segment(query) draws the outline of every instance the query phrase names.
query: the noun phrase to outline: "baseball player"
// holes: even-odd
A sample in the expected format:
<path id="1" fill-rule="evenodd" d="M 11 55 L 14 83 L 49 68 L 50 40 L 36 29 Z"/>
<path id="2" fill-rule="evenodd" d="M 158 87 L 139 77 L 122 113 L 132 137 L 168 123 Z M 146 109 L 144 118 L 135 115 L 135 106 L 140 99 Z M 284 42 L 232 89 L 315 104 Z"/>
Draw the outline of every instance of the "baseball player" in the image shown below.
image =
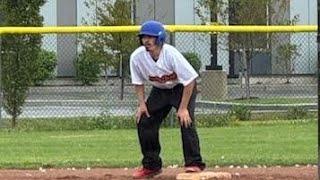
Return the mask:
<path id="1" fill-rule="evenodd" d="M 162 163 L 160 156 L 161 147 L 159 141 L 159 127 L 173 106 L 177 111 L 177 116 L 181 125 L 181 132 L 186 172 L 200 172 L 205 168 L 205 164 L 202 160 L 200 150 L 199 141 L 195 125 L 195 120 L 194 116 L 196 93 L 196 79 L 198 75 L 194 69 L 179 51 L 174 47 L 165 43 L 166 35 L 165 29 L 161 23 L 156 21 L 146 21 L 141 27 L 139 35 L 141 46 L 134 51 L 130 57 L 130 67 L 132 84 L 135 86 L 135 90 L 138 98 L 139 104 L 136 114 L 136 121 L 140 145 L 143 156 L 142 163 L 143 167 L 133 174 L 133 178 L 149 178 L 161 173 Z M 149 96 L 145 102 L 144 82 L 152 85 L 152 89 Z"/>

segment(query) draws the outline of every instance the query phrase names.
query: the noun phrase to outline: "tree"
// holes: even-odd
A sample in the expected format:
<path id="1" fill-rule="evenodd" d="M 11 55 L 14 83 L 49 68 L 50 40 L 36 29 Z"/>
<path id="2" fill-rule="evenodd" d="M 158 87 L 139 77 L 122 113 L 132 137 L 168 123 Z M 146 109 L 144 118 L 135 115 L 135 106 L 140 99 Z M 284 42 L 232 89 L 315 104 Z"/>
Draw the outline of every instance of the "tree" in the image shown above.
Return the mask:
<path id="1" fill-rule="evenodd" d="M 219 24 L 240 25 L 249 25 L 290 24 L 291 20 L 287 18 L 287 13 L 289 10 L 290 0 L 284 0 L 281 1 L 277 0 L 228 0 L 230 1 L 222 0 L 198 0 L 198 5 L 195 10 L 197 14 L 203 22 L 210 22 L 210 16 L 217 15 Z M 270 45 L 274 37 L 271 33 L 231 33 L 227 34 L 221 34 L 219 38 L 227 39 L 229 46 L 225 49 L 238 53 L 242 59 L 240 63 L 240 72 L 245 78 L 245 97 L 250 99 L 250 77 L 251 61 L 254 57 L 256 55 L 262 52 L 270 52 Z"/>
<path id="2" fill-rule="evenodd" d="M 277 49 L 277 60 L 279 61 L 279 65 L 283 65 L 284 69 L 284 73 L 286 76 L 286 83 L 290 83 L 290 73 L 291 75 L 294 71 L 294 63 L 296 58 L 301 55 L 299 52 L 299 46 L 295 44 L 287 43 L 280 45 Z"/>
<path id="3" fill-rule="evenodd" d="M 12 127 L 15 128 L 17 121 L 17 117 L 21 114 L 23 105 L 25 101 L 29 87 L 32 83 L 32 78 L 34 77 L 35 67 L 34 60 L 38 58 L 42 42 L 41 43 L 42 36 L 38 34 L 23 34 L 19 35 L 2 35 L 1 38 L 1 78 L 3 98 L 3 105 L 6 112 L 12 116 Z M 3 14 L 3 25 L 8 26 L 42 26 L 43 18 L 40 14 L 40 7 L 45 4 L 45 0 L 31 0 L 27 1 L 7 0 L 2 0 L 0 4 L 0 10 Z"/>
<path id="4" fill-rule="evenodd" d="M 77 80 L 80 80 L 83 84 L 84 85 L 92 85 L 92 83 L 100 81 L 99 80 L 99 78 L 101 70 L 100 64 L 95 61 L 99 60 L 101 58 L 103 59 L 104 57 L 100 57 L 98 53 L 95 52 L 95 49 L 92 49 L 86 48 L 86 50 L 81 52 L 78 56 L 76 60 L 75 66 L 77 71 L 76 76 Z"/>
<path id="5" fill-rule="evenodd" d="M 182 54 L 191 65 L 196 71 L 199 75 L 200 73 L 200 69 L 202 64 L 200 58 L 199 54 L 192 52 L 183 52 Z"/>
<path id="6" fill-rule="evenodd" d="M 289 41 L 283 41 L 282 43 L 281 41 L 276 49 L 277 56 L 276 54 L 276 59 L 278 66 L 282 67 L 281 69 L 282 74 L 285 74 L 286 78 L 286 83 L 290 83 L 290 75 L 294 72 L 295 68 L 294 67 L 296 58 L 302 54 L 299 53 L 300 49 L 300 46 L 296 44 L 294 44 Z M 292 25 L 296 25 L 299 20 L 299 16 L 295 16 L 288 24 Z M 286 33 L 285 34 L 290 40 L 290 34 Z"/>
<path id="7" fill-rule="evenodd" d="M 45 49 L 41 49 L 41 50 L 37 59 L 33 59 L 34 63 L 32 64 L 36 65 L 34 67 L 35 72 L 33 73 L 34 77 L 32 77 L 32 84 L 36 86 L 44 85 L 43 84 L 45 80 L 52 79 L 54 76 L 54 71 L 56 67 L 57 63 L 57 56 L 55 52 L 53 51 L 49 51 Z"/>
<path id="8" fill-rule="evenodd" d="M 110 67 L 116 67 L 119 71 L 120 66 L 124 68 L 124 72 L 129 75 L 128 63 L 129 57 L 132 52 L 138 45 L 137 37 L 135 33 L 105 33 L 97 34 L 86 34 L 80 37 L 81 46 L 83 51 L 95 51 L 90 53 L 95 55 L 94 61 L 102 66 L 105 71 L 105 78 L 107 78 L 107 69 Z M 96 0 L 86 0 L 85 4 L 87 8 L 92 9 L 95 13 L 91 19 L 94 25 L 100 26 L 104 26 L 133 25 L 132 19 L 131 6 L 131 0 L 100 1 Z M 91 21 L 87 20 L 83 20 L 85 25 L 89 25 Z M 121 63 L 121 57 L 123 60 Z M 120 73 L 118 70 L 118 76 Z"/>

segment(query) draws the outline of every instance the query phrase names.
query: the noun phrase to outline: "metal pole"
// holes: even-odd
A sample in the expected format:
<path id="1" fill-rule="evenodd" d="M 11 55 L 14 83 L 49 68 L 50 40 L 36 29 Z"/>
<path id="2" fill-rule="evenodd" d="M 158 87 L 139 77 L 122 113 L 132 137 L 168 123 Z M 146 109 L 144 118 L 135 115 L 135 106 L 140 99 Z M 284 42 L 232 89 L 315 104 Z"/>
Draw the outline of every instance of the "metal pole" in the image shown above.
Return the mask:
<path id="1" fill-rule="evenodd" d="M 2 87 L 2 36 L 0 33 L 0 126 L 1 128 L 2 120 L 2 110 L 3 102 Z"/>
<path id="2" fill-rule="evenodd" d="M 124 74 L 123 67 L 124 69 L 123 61 L 123 57 L 121 51 L 120 54 L 120 73 L 121 83 L 120 87 L 121 85 L 120 89 L 121 87 L 120 92 L 121 90 L 120 95 L 120 100 L 123 100 L 124 94 Z"/>
<path id="3" fill-rule="evenodd" d="M 136 0 L 133 0 L 132 4 L 133 3 L 132 7 L 133 5 L 132 9 L 133 13 L 133 24 L 136 25 Z"/>
<path id="4" fill-rule="evenodd" d="M 319 166 L 320 160 L 320 146 L 319 142 L 320 138 L 320 122 L 319 124 L 320 116 L 320 108 L 319 104 L 320 100 L 320 0 L 317 0 L 317 25 L 318 23 L 317 28 L 318 28 L 317 33 L 317 42 L 318 48 L 317 52 L 318 56 L 317 75 L 317 80 L 318 98 L 318 112 L 317 125 L 318 135 L 317 139 L 318 147 L 318 180 L 320 177 L 320 170 Z"/>
<path id="5" fill-rule="evenodd" d="M 308 44 L 308 69 L 310 72 L 312 68 L 311 65 L 312 60 L 311 57 L 311 47 L 310 43 L 311 44 L 310 40 L 311 34 L 308 34 L 308 42 L 307 40 Z M 308 2 L 308 12 L 307 10 L 308 14 L 308 25 L 309 25 L 311 24 L 310 19 L 310 13 L 311 15 L 310 8 L 310 0 L 306 1 Z"/>
<path id="6" fill-rule="evenodd" d="M 2 85 L 2 53 L 3 55 L 2 50 L 2 34 L 0 34 L 0 128 L 1 128 L 3 124 L 2 119 L 3 121 L 2 116 L 3 102 Z M 4 26 L 4 21 L 5 15 L 4 17 L 4 12 L 0 12 L 0 26 Z"/>
<path id="7" fill-rule="evenodd" d="M 97 13 L 98 4 L 97 0 L 95 0 L 95 22 L 97 27 L 98 25 L 98 16 L 97 18 L 98 11 Z"/>
<path id="8" fill-rule="evenodd" d="M 217 33 L 211 33 L 210 38 L 210 50 L 211 56 L 210 61 L 210 65 L 206 66 L 206 70 L 222 70 L 222 66 L 219 66 L 218 63 L 218 37 Z M 218 14 L 216 11 L 217 7 L 216 9 L 210 9 L 210 24 L 212 23 L 216 23 L 218 20 Z M 212 3 L 217 5 L 218 3 L 218 1 L 217 0 L 213 0 Z"/>
<path id="9" fill-rule="evenodd" d="M 153 13 L 154 12 L 153 16 L 155 17 L 153 17 L 155 21 L 156 19 L 156 15 L 157 17 L 156 12 L 156 0 L 154 0 L 153 5 L 153 11 L 154 9 Z"/>

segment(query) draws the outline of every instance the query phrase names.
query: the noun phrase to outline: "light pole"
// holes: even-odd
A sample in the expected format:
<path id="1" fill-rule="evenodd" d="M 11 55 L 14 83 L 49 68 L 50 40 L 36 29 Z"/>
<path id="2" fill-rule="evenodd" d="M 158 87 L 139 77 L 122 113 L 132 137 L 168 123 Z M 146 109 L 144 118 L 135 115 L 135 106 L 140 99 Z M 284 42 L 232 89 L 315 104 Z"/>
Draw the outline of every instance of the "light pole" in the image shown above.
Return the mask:
<path id="1" fill-rule="evenodd" d="M 120 100 L 123 100 L 124 96 L 124 73 L 123 68 L 124 66 L 123 61 L 123 57 L 121 51 L 119 55 L 120 61 L 120 76 L 121 80 L 120 89 Z"/>
<path id="2" fill-rule="evenodd" d="M 317 53 L 318 55 L 317 60 L 318 58 L 317 65 L 317 77 L 318 99 L 318 119 L 317 117 L 318 123 L 317 121 L 318 135 L 317 139 L 318 145 L 318 180 L 320 177 L 320 169 L 319 165 L 320 161 L 320 142 L 319 144 L 320 136 L 320 122 L 319 124 L 320 116 L 320 108 L 319 104 L 320 98 L 320 0 L 317 0 Z"/>
<path id="3" fill-rule="evenodd" d="M 2 71 L 2 34 L 0 34 L 0 124 L 1 126 L 2 116 L 2 103 L 3 99 L 2 92 L 2 75 L 1 77 Z M 4 18 L 3 20 L 4 15 L 3 12 L 0 11 L 0 26 L 4 25 L 3 24 Z"/>
<path id="4" fill-rule="evenodd" d="M 156 10 L 156 0 L 154 0 L 153 5 L 153 11 L 154 9 L 153 14 L 154 12 L 153 16 L 155 17 L 153 17 L 155 21 L 156 19 L 156 15 L 157 17 Z"/>
<path id="5" fill-rule="evenodd" d="M 118 68 L 119 75 L 118 73 L 120 80 L 120 100 L 123 100 L 124 96 L 124 73 L 123 69 L 124 65 L 123 59 L 122 52 L 118 50 L 115 50 L 113 51 L 117 58 L 118 56 L 119 58 L 119 70 Z"/>
<path id="6" fill-rule="evenodd" d="M 217 56 L 218 48 L 218 37 L 217 33 L 212 33 L 210 36 L 210 51 L 211 55 L 210 60 L 210 65 L 206 66 L 206 70 L 222 70 L 222 66 L 219 66 L 218 63 L 218 54 Z M 210 9 L 210 26 L 211 24 L 212 23 L 216 23 L 218 19 L 218 14 L 216 9 Z M 216 4 L 218 3 L 217 0 L 213 0 L 213 3 Z"/>
<path id="7" fill-rule="evenodd" d="M 135 26 L 136 24 L 136 0 L 133 0 L 132 3 L 132 22 Z"/>

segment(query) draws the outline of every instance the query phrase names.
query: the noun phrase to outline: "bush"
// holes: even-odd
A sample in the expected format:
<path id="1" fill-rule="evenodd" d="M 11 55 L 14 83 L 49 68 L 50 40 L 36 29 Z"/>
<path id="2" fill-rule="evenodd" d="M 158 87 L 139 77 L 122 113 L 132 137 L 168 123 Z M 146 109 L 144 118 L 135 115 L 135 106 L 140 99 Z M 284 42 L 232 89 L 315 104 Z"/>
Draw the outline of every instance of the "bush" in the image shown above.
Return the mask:
<path id="1" fill-rule="evenodd" d="M 196 71 L 198 74 L 200 70 L 202 64 L 199 56 L 197 53 L 189 52 L 185 52 L 181 54 L 188 60 L 188 61 Z"/>
<path id="2" fill-rule="evenodd" d="M 36 64 L 34 73 L 32 77 L 32 83 L 35 85 L 42 85 L 44 81 L 49 79 L 53 78 L 54 74 L 54 71 L 57 64 L 57 58 L 56 53 L 52 51 L 48 51 L 44 49 L 43 48 L 40 52 L 40 53 L 37 60 L 36 59 Z"/>
<path id="3" fill-rule="evenodd" d="M 131 117 L 113 117 L 111 116 L 107 113 L 101 113 L 100 116 L 92 118 L 90 121 L 91 121 L 91 125 L 92 129 L 132 129 L 136 127 L 136 125 L 134 119 Z"/>
<path id="4" fill-rule="evenodd" d="M 75 61 L 76 73 L 77 71 L 76 76 L 77 80 L 81 81 L 84 85 L 90 85 L 93 83 L 98 81 L 99 79 L 100 74 L 101 70 L 99 61 L 93 53 L 90 53 L 90 51 L 83 51 L 77 58 Z"/>
<path id="5" fill-rule="evenodd" d="M 35 118 L 27 119 L 21 118 L 15 129 L 12 129 L 10 119 L 3 119 L 1 125 L 0 130 L 11 131 L 49 131 L 72 130 L 95 130 L 118 129 L 135 129 L 136 125 L 133 116 L 112 116 L 107 113 L 102 113 L 98 116 L 94 117 L 86 117 L 64 118 Z M 222 127 L 231 126 L 237 126 L 242 125 L 239 119 L 235 114 L 230 112 L 226 114 L 219 114 L 215 113 L 209 114 L 196 114 L 196 126 L 199 128 Z M 249 119 L 258 122 L 263 122 L 260 124 L 270 124 L 280 122 L 288 122 L 292 123 L 309 122 L 308 120 L 315 122 L 317 114 L 314 111 L 314 116 L 307 117 L 307 121 L 303 120 L 287 121 L 286 117 L 278 119 L 273 119 L 273 115 L 277 113 L 272 112 L 263 119 Z M 164 128 L 179 128 L 180 126 L 179 122 L 173 112 L 172 116 L 169 115 L 163 122 L 161 126 Z"/>
<path id="6" fill-rule="evenodd" d="M 215 113 L 208 115 L 209 114 L 203 115 L 199 114 L 195 116 L 196 126 L 200 128 L 203 127 L 219 127 L 235 125 L 236 124 L 236 120 L 234 116 L 230 116 L 229 114 L 216 114 Z M 176 128 L 180 127 L 180 123 L 176 116 L 175 112 L 171 111 L 164 121 L 163 122 L 161 126 L 165 128 Z"/>
<path id="7" fill-rule="evenodd" d="M 307 117 L 308 112 L 306 108 L 297 106 L 298 107 L 293 107 L 289 109 L 287 113 L 288 113 L 288 119 L 302 119 Z"/>
<path id="8" fill-rule="evenodd" d="M 251 119 L 251 114 L 252 116 L 250 108 L 247 106 L 239 105 L 241 106 L 233 106 L 229 112 L 228 113 L 229 115 L 234 117 L 235 118 L 240 121 L 247 121 Z"/>
<path id="9" fill-rule="evenodd" d="M 229 114 L 222 114 L 220 115 L 214 114 L 210 115 L 206 115 L 202 116 L 201 115 L 197 115 L 196 118 L 197 127 L 217 127 L 230 126 L 235 124 L 237 120 L 234 116 L 232 116 Z"/>

